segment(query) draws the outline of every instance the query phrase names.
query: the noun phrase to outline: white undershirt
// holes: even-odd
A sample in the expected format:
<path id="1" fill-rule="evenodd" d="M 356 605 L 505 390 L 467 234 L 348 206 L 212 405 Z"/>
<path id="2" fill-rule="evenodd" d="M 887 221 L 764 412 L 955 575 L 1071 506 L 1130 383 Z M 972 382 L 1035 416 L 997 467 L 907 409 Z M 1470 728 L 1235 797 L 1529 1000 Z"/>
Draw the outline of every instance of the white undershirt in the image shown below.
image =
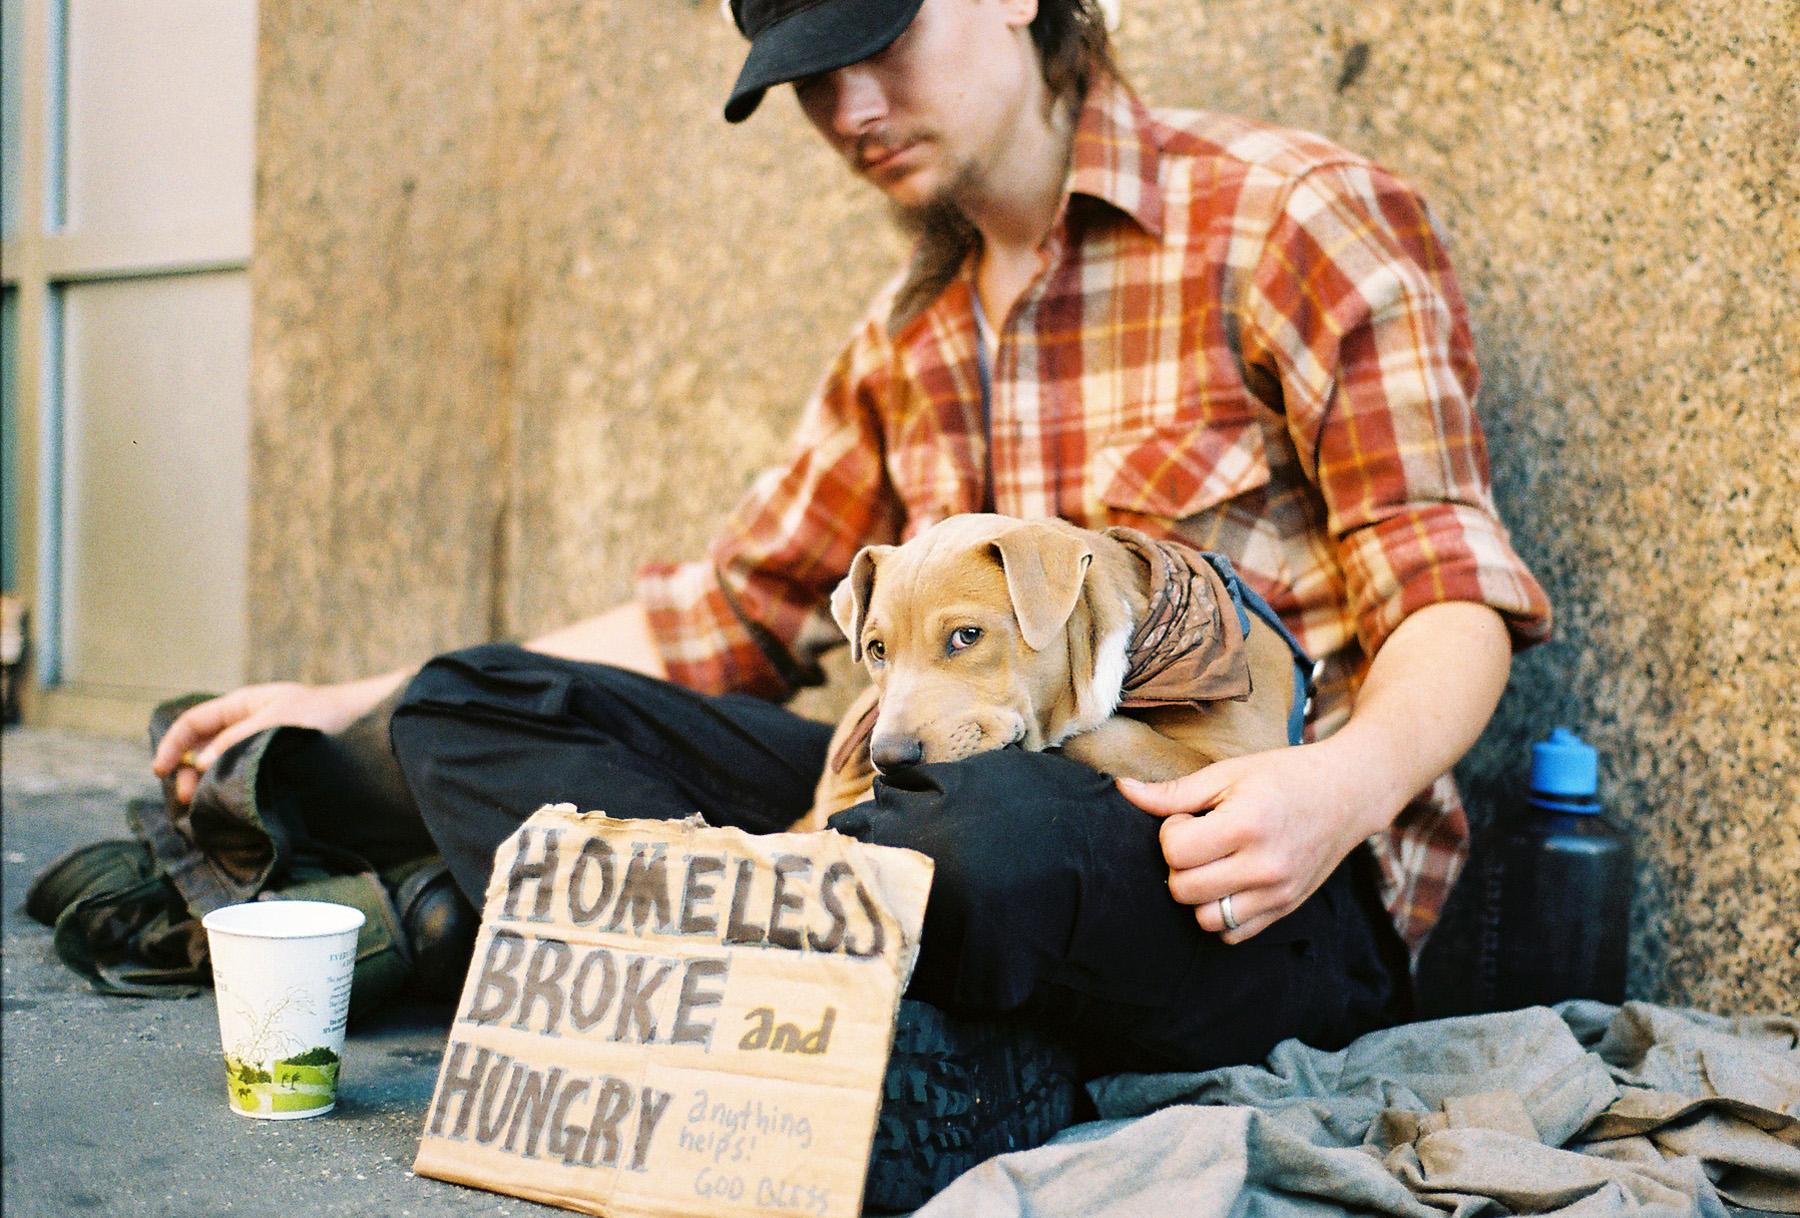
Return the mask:
<path id="1" fill-rule="evenodd" d="M 979 291 L 972 291 L 973 311 L 980 340 L 990 365 L 997 354 L 998 338 L 989 321 L 982 304 Z"/>
<path id="2" fill-rule="evenodd" d="M 978 334 L 978 359 L 986 470 L 986 490 L 984 496 L 984 510 L 994 511 L 994 482 L 992 456 L 993 437 L 992 414 L 992 366 L 997 355 L 997 337 L 988 320 L 978 291 L 972 291 L 973 313 Z"/>

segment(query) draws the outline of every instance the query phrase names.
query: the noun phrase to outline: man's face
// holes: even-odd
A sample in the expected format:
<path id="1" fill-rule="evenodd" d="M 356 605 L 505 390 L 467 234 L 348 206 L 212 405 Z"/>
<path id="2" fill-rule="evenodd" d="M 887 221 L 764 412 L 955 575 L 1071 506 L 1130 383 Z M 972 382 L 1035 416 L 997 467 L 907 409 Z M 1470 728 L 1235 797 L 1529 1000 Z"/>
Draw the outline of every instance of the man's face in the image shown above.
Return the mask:
<path id="1" fill-rule="evenodd" d="M 809 121 L 852 167 L 904 211 L 921 211 L 973 188 L 1000 157 L 1021 111 L 1027 74 L 1038 70 L 1025 31 L 1036 11 L 1036 0 L 925 0 L 912 23 L 889 47 L 868 60 L 795 83 L 796 96 Z"/>

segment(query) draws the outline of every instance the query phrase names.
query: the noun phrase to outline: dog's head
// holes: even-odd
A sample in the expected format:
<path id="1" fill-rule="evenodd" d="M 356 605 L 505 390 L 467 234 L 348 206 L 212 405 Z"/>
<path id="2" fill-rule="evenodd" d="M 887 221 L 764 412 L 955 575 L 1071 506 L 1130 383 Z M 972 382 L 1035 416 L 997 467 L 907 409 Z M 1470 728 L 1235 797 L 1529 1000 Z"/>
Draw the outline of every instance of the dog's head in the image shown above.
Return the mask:
<path id="1" fill-rule="evenodd" d="M 993 515 L 964 515 L 944 520 L 901 546 L 873 546 L 862 549 L 832 597 L 832 612 L 880 694 L 879 711 L 871 742 L 871 759 L 878 769 L 954 760 L 1015 743 L 1034 750 L 1050 747 L 1110 716 L 1117 702 L 1132 611 L 1114 562 L 1095 563 L 1111 540 L 1060 521 L 1024 521 Z"/>

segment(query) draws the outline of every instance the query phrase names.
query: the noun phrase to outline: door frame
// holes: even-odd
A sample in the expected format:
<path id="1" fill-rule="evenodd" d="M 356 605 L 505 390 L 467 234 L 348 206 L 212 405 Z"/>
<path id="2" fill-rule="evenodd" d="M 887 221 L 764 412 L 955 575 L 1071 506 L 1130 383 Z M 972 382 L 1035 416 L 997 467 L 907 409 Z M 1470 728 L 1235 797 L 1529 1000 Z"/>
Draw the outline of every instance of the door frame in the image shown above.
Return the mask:
<path id="1" fill-rule="evenodd" d="M 252 219 L 119 233 L 85 234 L 65 228 L 65 184 L 68 0 L 18 0 L 20 17 L 15 215 L 0 243 L 0 277 L 15 299 L 16 344 L 14 369 L 16 450 L 8 455 L 15 484 L 16 590 L 31 611 L 28 662 L 19 689 L 25 722 L 115 734 L 141 733 L 148 707 L 143 691 L 62 680 L 60 646 L 63 372 L 61 295 L 65 285 L 250 269 Z"/>

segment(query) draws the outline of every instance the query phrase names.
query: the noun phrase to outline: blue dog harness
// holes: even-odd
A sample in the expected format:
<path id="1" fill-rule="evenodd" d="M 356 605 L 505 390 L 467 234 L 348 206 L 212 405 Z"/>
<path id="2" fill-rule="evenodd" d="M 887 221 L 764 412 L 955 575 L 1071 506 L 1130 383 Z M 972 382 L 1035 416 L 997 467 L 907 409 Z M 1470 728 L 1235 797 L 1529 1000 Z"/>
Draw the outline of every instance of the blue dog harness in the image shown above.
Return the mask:
<path id="1" fill-rule="evenodd" d="M 1253 614 L 1276 631 L 1289 648 L 1294 662 L 1294 699 L 1288 722 L 1289 745 L 1303 743 L 1304 724 L 1313 704 L 1314 686 L 1323 662 L 1314 662 L 1265 599 L 1239 577 L 1227 556 L 1206 550 L 1200 554 L 1218 574 L 1230 594 L 1243 636 L 1247 639 L 1251 630 L 1249 614 Z"/>

